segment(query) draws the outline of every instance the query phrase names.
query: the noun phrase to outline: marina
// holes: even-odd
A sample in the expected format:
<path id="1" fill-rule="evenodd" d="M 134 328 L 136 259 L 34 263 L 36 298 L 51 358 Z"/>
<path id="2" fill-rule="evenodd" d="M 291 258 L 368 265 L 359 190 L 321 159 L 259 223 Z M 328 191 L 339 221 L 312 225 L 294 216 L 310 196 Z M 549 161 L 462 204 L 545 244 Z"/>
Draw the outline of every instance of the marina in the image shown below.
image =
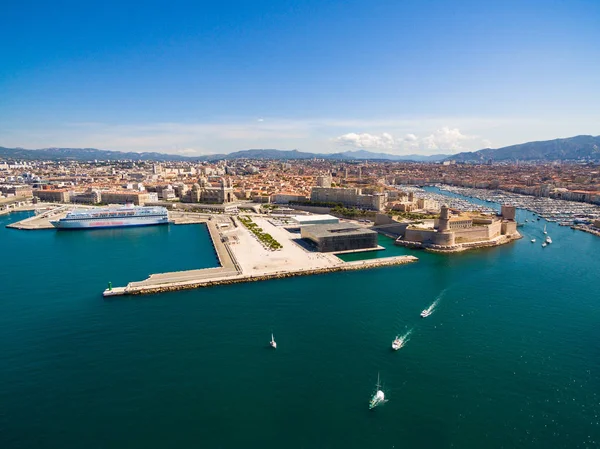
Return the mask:
<path id="1" fill-rule="evenodd" d="M 555 222 L 565 226 L 571 226 L 580 222 L 590 222 L 594 219 L 600 217 L 600 206 L 587 203 L 542 197 L 536 197 L 501 191 L 492 191 L 484 189 L 467 188 L 444 185 L 436 186 L 443 191 L 475 198 L 487 202 L 513 205 L 520 209 L 524 209 L 533 212 L 539 217 L 551 222 Z"/>
<path id="2" fill-rule="evenodd" d="M 420 187 L 402 185 L 400 186 L 394 186 L 398 189 L 408 193 L 413 193 L 416 198 L 422 198 L 436 201 L 439 204 L 447 204 L 452 209 L 463 212 L 472 211 L 476 211 L 486 213 L 495 213 L 499 211 L 499 206 L 478 204 L 467 198 L 456 196 L 452 197 L 445 194 L 441 191 L 444 186 L 436 186 L 440 189 L 439 193 L 438 191 L 427 190 Z"/>

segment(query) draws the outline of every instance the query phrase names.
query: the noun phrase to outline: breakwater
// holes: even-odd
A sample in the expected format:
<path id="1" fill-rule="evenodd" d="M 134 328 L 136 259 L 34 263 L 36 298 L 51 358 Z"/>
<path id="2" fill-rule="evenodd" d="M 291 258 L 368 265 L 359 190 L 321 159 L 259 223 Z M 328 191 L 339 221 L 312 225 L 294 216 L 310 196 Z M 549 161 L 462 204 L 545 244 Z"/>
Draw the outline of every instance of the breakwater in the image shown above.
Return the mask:
<path id="1" fill-rule="evenodd" d="M 570 229 L 579 230 L 589 233 L 593 235 L 598 236 L 600 237 L 600 231 L 589 226 L 581 225 L 574 225 L 570 227 L 572 228 Z"/>
<path id="2" fill-rule="evenodd" d="M 341 262 L 337 265 L 325 268 L 293 270 L 288 271 L 284 270 L 277 272 L 258 275 L 249 275 L 237 274 L 234 270 L 222 268 L 212 268 L 187 272 L 166 273 L 158 275 L 152 275 L 147 281 L 156 280 L 156 276 L 162 277 L 160 283 L 148 283 L 144 281 L 137 283 L 131 283 L 124 287 L 118 287 L 105 290 L 102 296 L 106 297 L 130 295 L 152 294 L 223 285 L 279 279 L 300 276 L 304 276 L 365 269 L 398 265 L 415 262 L 419 259 L 414 256 L 395 256 L 385 258 L 347 262 Z M 182 278 L 186 273 L 190 273 L 189 278 Z"/>

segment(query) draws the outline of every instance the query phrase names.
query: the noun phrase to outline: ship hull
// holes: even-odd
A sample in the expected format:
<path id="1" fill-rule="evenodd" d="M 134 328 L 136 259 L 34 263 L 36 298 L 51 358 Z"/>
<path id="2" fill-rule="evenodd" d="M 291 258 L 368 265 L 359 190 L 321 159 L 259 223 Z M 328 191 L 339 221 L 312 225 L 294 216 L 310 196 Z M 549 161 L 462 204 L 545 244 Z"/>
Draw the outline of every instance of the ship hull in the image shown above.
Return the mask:
<path id="1" fill-rule="evenodd" d="M 120 218 L 113 218 L 77 220 L 61 220 L 52 222 L 52 225 L 59 230 L 73 230 L 98 229 L 144 226 L 161 225 L 165 225 L 169 223 L 168 217 L 144 217 Z"/>

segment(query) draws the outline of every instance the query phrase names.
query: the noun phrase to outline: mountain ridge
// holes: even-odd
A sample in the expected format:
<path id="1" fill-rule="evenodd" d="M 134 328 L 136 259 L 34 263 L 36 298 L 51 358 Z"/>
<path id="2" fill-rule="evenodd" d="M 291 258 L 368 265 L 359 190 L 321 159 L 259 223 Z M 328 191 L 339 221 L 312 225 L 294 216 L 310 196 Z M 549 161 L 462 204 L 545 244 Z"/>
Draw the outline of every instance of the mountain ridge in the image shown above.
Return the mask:
<path id="1" fill-rule="evenodd" d="M 485 162 L 491 159 L 493 161 L 537 161 L 535 160 L 546 161 L 589 160 L 600 160 L 600 136 L 584 135 L 579 135 L 574 137 L 554 139 L 543 141 L 535 141 L 512 145 L 495 149 L 487 148 L 472 152 L 463 152 L 450 156 L 445 160 L 454 160 L 458 162 Z"/>
<path id="2" fill-rule="evenodd" d="M 186 156 L 154 152 L 126 152 L 96 149 L 92 148 L 59 148 L 29 149 L 0 147 L 0 158 L 24 160 L 71 160 L 75 161 L 106 160 L 181 161 L 210 161 L 228 159 L 245 159 L 296 160 L 313 159 L 346 160 L 382 160 L 399 161 L 403 160 L 420 161 L 440 161 L 449 155 L 435 155 L 431 156 L 413 155 L 394 155 L 386 153 L 374 153 L 362 150 L 328 154 L 304 152 L 296 150 L 260 149 L 252 149 L 237 151 L 226 154 L 216 154 L 197 156 Z"/>
<path id="3" fill-rule="evenodd" d="M 463 152 L 452 155 L 440 154 L 427 156 L 414 154 L 408 155 L 395 155 L 387 153 L 379 153 L 358 149 L 329 154 L 305 152 L 297 150 L 261 149 L 252 149 L 237 151 L 226 154 L 216 154 L 197 156 L 187 156 L 154 152 L 126 152 L 85 148 L 47 148 L 33 150 L 29 149 L 0 147 L 0 159 L 19 160 L 32 160 L 79 161 L 102 160 L 114 161 L 120 160 L 163 161 L 213 161 L 227 159 L 303 160 L 310 159 L 344 160 L 349 161 L 370 160 L 393 161 L 438 162 L 451 160 L 468 163 L 480 163 L 490 161 L 550 161 L 587 160 L 600 161 L 600 136 L 579 135 L 573 137 L 523 143 L 494 149 L 488 148 L 470 152 Z"/>

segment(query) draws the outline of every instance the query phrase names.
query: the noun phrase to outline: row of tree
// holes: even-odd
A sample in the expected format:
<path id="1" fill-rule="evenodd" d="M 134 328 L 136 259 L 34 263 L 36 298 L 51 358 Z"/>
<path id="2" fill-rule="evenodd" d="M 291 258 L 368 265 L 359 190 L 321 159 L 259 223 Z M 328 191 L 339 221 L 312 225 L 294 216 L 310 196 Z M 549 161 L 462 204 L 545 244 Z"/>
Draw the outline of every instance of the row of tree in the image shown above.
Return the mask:
<path id="1" fill-rule="evenodd" d="M 239 221 L 243 223 L 245 227 L 249 229 L 267 249 L 274 250 L 282 249 L 282 245 L 277 241 L 269 234 L 263 231 L 257 224 L 253 222 L 251 218 L 247 216 L 238 216 Z"/>

